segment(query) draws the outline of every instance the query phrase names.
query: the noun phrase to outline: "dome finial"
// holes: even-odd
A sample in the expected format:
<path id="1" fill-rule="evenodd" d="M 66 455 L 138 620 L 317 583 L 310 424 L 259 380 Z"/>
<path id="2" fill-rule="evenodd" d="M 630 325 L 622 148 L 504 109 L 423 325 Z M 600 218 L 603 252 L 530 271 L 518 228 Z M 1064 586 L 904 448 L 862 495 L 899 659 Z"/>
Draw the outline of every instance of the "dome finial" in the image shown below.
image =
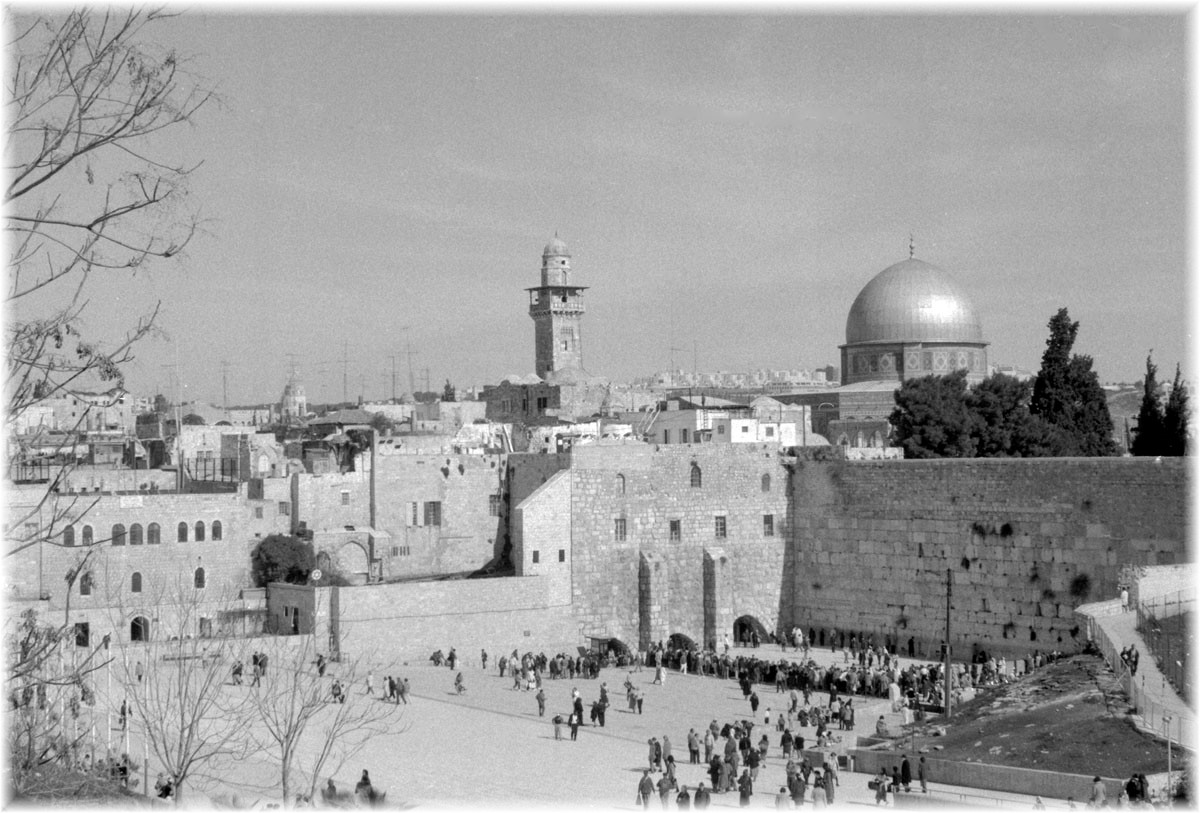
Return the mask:
<path id="1" fill-rule="evenodd" d="M 914 241 L 912 233 L 910 231 L 909 242 L 909 254 L 911 260 L 915 252 Z"/>

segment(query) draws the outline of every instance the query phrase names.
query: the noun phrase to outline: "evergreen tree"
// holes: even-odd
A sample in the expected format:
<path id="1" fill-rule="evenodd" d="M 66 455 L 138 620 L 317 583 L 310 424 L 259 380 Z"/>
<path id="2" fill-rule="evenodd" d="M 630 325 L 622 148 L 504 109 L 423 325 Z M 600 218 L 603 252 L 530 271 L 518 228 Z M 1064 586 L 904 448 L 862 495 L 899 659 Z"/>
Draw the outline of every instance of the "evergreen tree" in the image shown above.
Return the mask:
<path id="1" fill-rule="evenodd" d="M 1041 419 L 1030 414 L 1028 407 L 1031 389 L 1030 383 L 998 372 L 975 385 L 966 394 L 965 402 L 972 419 L 971 431 L 978 457 L 1043 457 L 1052 454 L 1053 433 Z"/>
<path id="2" fill-rule="evenodd" d="M 1052 452 L 1057 456 L 1104 456 L 1116 454 L 1116 447 L 1112 437 L 1112 423 L 1105 395 L 1093 370 L 1091 356 L 1071 354 L 1080 323 L 1071 321 L 1066 308 L 1061 308 L 1048 324 L 1050 332 L 1040 371 L 1034 382 L 1030 412 L 1045 421 L 1053 431 Z"/>
<path id="3" fill-rule="evenodd" d="M 954 457 L 972 457 L 975 453 L 975 441 L 972 436 L 973 418 L 966 405 L 966 370 L 959 370 L 944 376 L 929 376 L 906 380 L 894 395 L 896 406 L 889 419 L 893 427 L 893 437 L 909 459 Z"/>
<path id="4" fill-rule="evenodd" d="M 1163 455 L 1181 456 L 1186 453 L 1189 427 L 1188 396 L 1185 383 L 1181 378 L 1180 365 L 1177 363 L 1172 389 L 1167 402 L 1163 422 L 1163 429 L 1165 440 Z"/>
<path id="5" fill-rule="evenodd" d="M 1130 451 L 1134 456 L 1155 456 L 1166 454 L 1164 450 L 1167 440 L 1165 429 L 1164 408 L 1156 377 L 1157 367 L 1152 361 L 1152 356 L 1148 355 L 1146 362 L 1146 372 L 1143 384 L 1143 397 L 1138 415 L 1137 424 L 1133 434 Z"/>

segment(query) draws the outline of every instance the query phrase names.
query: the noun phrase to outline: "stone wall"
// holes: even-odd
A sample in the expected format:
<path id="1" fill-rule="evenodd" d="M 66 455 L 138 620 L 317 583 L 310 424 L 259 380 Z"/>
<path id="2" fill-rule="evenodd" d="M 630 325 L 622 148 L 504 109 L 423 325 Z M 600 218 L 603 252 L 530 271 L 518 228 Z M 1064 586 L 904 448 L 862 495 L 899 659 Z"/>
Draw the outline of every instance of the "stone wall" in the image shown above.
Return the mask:
<path id="1" fill-rule="evenodd" d="M 554 604 L 549 593 L 551 581 L 540 577 L 512 577 L 489 579 L 452 580 L 316 589 L 316 607 L 337 609 L 332 632 L 336 636 L 343 657 L 354 658 L 364 655 L 377 662 L 424 662 L 436 648 L 448 653 L 451 646 L 469 663 L 478 667 L 480 649 L 486 649 L 494 660 L 513 651 L 573 652 L 583 641 L 578 624 L 572 619 L 569 607 Z M 326 641 L 325 612 L 318 610 L 318 640 Z M 275 596 L 271 596 L 272 611 L 275 615 Z"/>
<path id="2" fill-rule="evenodd" d="M 1126 565 L 1120 569 L 1119 584 L 1128 586 L 1130 607 L 1135 608 L 1141 603 L 1155 603 L 1154 599 L 1162 599 L 1163 597 L 1178 598 L 1175 594 L 1189 592 L 1194 598 L 1196 582 L 1196 569 L 1194 564 L 1190 564 L 1152 566 L 1144 565 Z"/>
<path id="3" fill-rule="evenodd" d="M 911 636 L 918 653 L 935 653 L 944 636 L 947 570 L 952 574 L 953 643 L 963 658 L 976 642 L 995 652 L 1022 656 L 1035 649 L 1073 650 L 1085 642 L 1073 619 L 1073 608 L 1087 601 L 1116 595 L 1121 565 L 1174 563 L 1186 560 L 1186 470 L 1182 460 L 1096 459 L 797 462 L 793 477 L 795 558 L 786 574 L 795 602 L 790 620 L 808 629 L 834 629 L 890 635 L 904 647 Z"/>
<path id="4" fill-rule="evenodd" d="M 713 637 L 705 629 L 731 631 L 732 621 L 743 615 L 753 616 L 770 631 L 778 627 L 782 603 L 788 508 L 787 474 L 778 444 L 755 444 L 582 446 L 574 450 L 570 468 L 574 611 L 587 636 L 617 638 L 632 649 L 679 633 L 698 643 Z M 712 571 L 711 547 L 720 549 L 716 556 L 719 578 L 706 580 L 706 554 Z M 625 539 L 616 538 L 618 519 L 624 519 Z M 771 515 L 771 536 L 765 536 L 764 515 Z M 692 464 L 699 468 L 698 486 L 692 486 Z M 713 596 L 706 616 L 706 583 Z M 672 536 L 671 521 L 678 522 L 678 539 Z M 718 516 L 724 524 L 724 536 L 718 536 Z"/>

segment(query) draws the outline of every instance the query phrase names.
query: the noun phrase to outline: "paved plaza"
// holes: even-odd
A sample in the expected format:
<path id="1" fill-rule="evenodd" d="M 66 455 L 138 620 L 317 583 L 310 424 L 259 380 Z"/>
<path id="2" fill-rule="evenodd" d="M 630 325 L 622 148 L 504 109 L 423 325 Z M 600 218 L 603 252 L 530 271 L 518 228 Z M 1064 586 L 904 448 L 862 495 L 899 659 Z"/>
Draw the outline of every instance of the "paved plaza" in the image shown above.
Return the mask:
<path id="1" fill-rule="evenodd" d="M 538 717 L 535 691 L 514 691 L 511 677 L 500 678 L 495 667 L 496 650 L 485 673 L 476 661 L 460 665 L 468 687 L 465 695 L 454 692 L 454 671 L 427 663 L 410 663 L 399 671 L 410 680 L 412 692 L 389 734 L 374 738 L 354 761 L 331 774 L 340 790 L 352 790 L 363 769 L 369 769 L 375 788 L 387 791 L 388 807 L 481 807 L 575 806 L 627 809 L 635 807 L 636 788 L 647 761 L 647 739 L 670 737 L 679 781 L 692 791 L 702 781 L 711 788 L 706 765 L 688 764 L 687 737 L 689 727 L 701 734 L 714 718 L 721 724 L 753 716 L 735 681 L 668 672 L 665 685 L 653 684 L 653 670 L 633 671 L 634 682 L 644 693 L 643 714 L 629 713 L 623 686 L 629 669 L 603 668 L 598 679 L 543 680 L 547 703 L 545 717 Z M 221 775 L 221 788 L 208 790 L 208 797 L 259 809 L 278 801 L 278 768 L 262 755 L 252 755 Z M 569 716 L 572 688 L 579 689 L 586 711 L 598 697 L 601 683 L 607 683 L 611 703 L 604 728 L 583 725 L 574 743 L 564 723 L 562 742 L 553 739 L 553 715 Z M 928 799 L 945 804 L 1031 809 L 1033 797 L 949 787 L 933 778 Z M 754 788 L 752 808 L 772 808 L 786 772 L 774 726 L 768 731 L 771 747 Z M 881 713 L 894 730 L 902 722 L 883 699 L 856 697 L 857 732 L 843 732 L 839 751 L 853 746 L 856 734 L 871 735 Z M 874 793 L 866 787 L 870 776 L 842 771 L 834 805 L 874 805 Z M 756 686 L 761 702 L 753 743 L 761 737 L 763 713 L 785 709 L 787 694 L 777 694 L 772 685 Z M 734 650 L 766 659 L 798 659 L 798 652 L 766 646 L 753 650 Z M 739 807 L 737 793 L 713 794 L 713 807 Z M 843 655 L 825 650 L 812 652 L 819 663 L 842 662 Z M 810 748 L 815 736 L 814 727 L 801 729 Z M 197 788 L 188 788 L 188 799 L 203 804 Z M 134 756 L 142 754 L 135 732 L 130 746 Z M 1065 801 L 1046 799 L 1048 808 L 1065 808 Z M 327 674 L 330 681 L 338 674 L 335 663 Z M 812 702 L 825 702 L 828 695 L 818 694 Z M 355 685 L 351 691 L 362 694 L 365 686 Z M 655 794 L 651 809 L 662 807 Z M 225 691 L 250 691 L 229 685 Z M 151 782 L 158 769 L 150 763 Z M 375 668 L 377 685 L 384 672 Z"/>

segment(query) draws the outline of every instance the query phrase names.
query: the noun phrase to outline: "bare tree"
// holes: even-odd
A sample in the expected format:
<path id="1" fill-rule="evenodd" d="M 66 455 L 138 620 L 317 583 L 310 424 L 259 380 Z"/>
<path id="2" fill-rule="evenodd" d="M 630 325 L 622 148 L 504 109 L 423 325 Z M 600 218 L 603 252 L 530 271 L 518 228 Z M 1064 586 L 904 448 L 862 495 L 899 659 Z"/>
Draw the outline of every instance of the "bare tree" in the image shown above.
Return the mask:
<path id="1" fill-rule="evenodd" d="M 154 607 L 158 618 L 153 633 L 156 642 L 137 647 L 123 646 L 118 668 L 134 718 L 134 725 L 146 739 L 148 751 L 174 782 L 176 804 L 184 804 L 185 787 L 190 781 L 201 788 L 214 783 L 220 771 L 243 756 L 251 717 L 247 694 L 225 683 L 232 664 L 243 655 L 244 642 L 240 639 L 210 636 L 217 626 L 213 619 L 233 603 L 224 596 L 209 598 L 200 574 L 182 573 L 144 603 Z M 118 620 L 128 615 L 120 600 L 121 590 L 113 583 L 109 592 Z"/>
<path id="2" fill-rule="evenodd" d="M 195 167 L 166 163 L 147 152 L 156 133 L 189 122 L 212 95 L 187 75 L 177 54 L 144 42 L 148 28 L 171 16 L 160 11 L 98 12 L 85 8 L 62 15 L 34 18 L 8 11 L 8 70 L 6 81 L 8 185 L 5 192 L 6 228 L 11 249 L 5 299 L 10 310 L 7 330 L 6 421 L 10 436 L 34 406 L 53 398 L 102 390 L 115 400 L 124 390 L 123 364 L 131 359 L 134 345 L 153 330 L 158 306 L 139 316 L 122 334 L 105 339 L 85 335 L 81 318 L 88 304 L 87 284 L 95 273 L 110 285 L 155 261 L 179 255 L 196 231 L 198 218 L 185 201 L 185 181 Z M 52 517 L 50 523 L 10 523 L 7 554 L 44 542 L 59 543 L 54 517 L 64 516 L 52 499 L 67 470 L 48 476 L 47 499 L 35 509 Z M 70 434 L 83 426 L 86 412 L 64 438 L 56 456 L 71 459 L 63 447 L 76 445 Z"/>
<path id="3" fill-rule="evenodd" d="M 62 624 L 54 624 L 31 608 L 20 613 L 20 621 L 8 636 L 8 703 L 7 728 L 10 762 L 11 791 L 17 796 L 27 794 L 46 765 L 53 763 L 74 764 L 89 727 L 67 723 L 80 720 L 82 705 L 95 705 L 95 689 L 91 682 L 94 673 L 108 663 L 107 640 L 94 645 L 89 638 L 79 639 L 69 623 L 71 594 L 77 584 L 93 579 L 89 563 L 95 548 L 87 548 L 65 574 L 67 600 Z M 68 663 L 66 647 L 75 644 Z"/>
<path id="4" fill-rule="evenodd" d="M 318 668 L 312 635 L 275 638 L 267 650 L 272 673 L 250 692 L 256 718 L 255 737 L 259 747 L 280 768 L 280 788 L 283 805 L 288 806 L 302 797 L 314 800 L 322 776 L 336 772 L 357 755 L 372 737 L 401 729 L 402 714 L 398 707 L 379 696 L 365 693 L 368 671 L 361 660 L 331 662 L 323 669 Z M 333 691 L 335 681 L 340 690 L 336 698 Z"/>

